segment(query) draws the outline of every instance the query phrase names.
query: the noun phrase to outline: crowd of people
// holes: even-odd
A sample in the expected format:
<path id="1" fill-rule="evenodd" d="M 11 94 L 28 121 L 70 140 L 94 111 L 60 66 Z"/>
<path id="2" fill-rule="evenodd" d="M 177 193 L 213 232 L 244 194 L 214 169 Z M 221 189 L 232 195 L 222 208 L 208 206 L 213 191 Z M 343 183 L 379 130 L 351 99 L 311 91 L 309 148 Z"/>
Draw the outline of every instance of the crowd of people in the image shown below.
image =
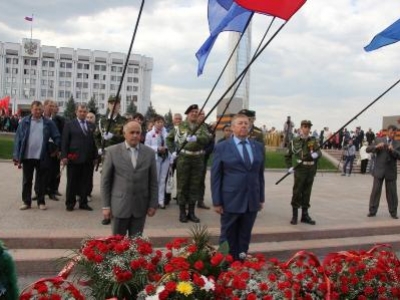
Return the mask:
<path id="1" fill-rule="evenodd" d="M 376 215 L 383 183 L 385 179 L 390 213 L 393 218 L 397 218 L 397 193 L 396 188 L 397 168 L 394 172 L 393 166 L 400 157 L 400 143 L 393 140 L 382 140 L 371 138 L 370 130 L 366 135 L 358 126 L 352 134 L 345 129 L 334 143 L 327 127 L 319 133 L 311 132 L 312 123 L 308 120 L 301 121 L 300 128 L 296 129 L 290 117 L 285 121 L 282 133 L 258 128 L 254 125 L 255 111 L 244 109 L 238 112 L 229 123 L 222 124 L 223 137 L 216 141 L 216 124 L 205 123 L 205 112 L 195 104 L 188 107 L 184 113 L 186 118 L 179 113 L 173 114 L 173 126 L 166 128 L 164 118 L 158 114 L 151 120 L 147 120 L 139 113 L 127 116 L 121 116 L 119 99 L 109 97 L 107 114 L 97 119 L 85 104 L 77 104 L 76 109 L 76 118 L 67 121 L 59 115 L 56 103 L 50 100 L 32 102 L 30 115 L 20 119 L 15 136 L 13 158 L 15 165 L 23 169 L 21 210 L 29 210 L 36 199 L 39 210 L 46 210 L 45 196 L 58 202 L 60 195 L 60 176 L 66 167 L 65 207 L 68 212 L 73 212 L 78 203 L 78 209 L 92 211 L 91 205 L 94 173 L 101 164 L 101 179 L 100 190 L 102 205 L 103 225 L 112 224 L 112 234 L 134 235 L 143 233 L 146 218 L 154 216 L 158 209 L 166 209 L 174 198 L 178 203 L 177 221 L 200 223 L 195 209 L 211 209 L 205 203 L 205 180 L 209 157 L 213 154 L 211 169 L 211 193 L 213 209 L 221 218 L 220 243 L 227 241 L 234 259 L 241 259 L 248 251 L 252 229 L 258 213 L 263 207 L 265 196 L 264 168 L 265 164 L 265 148 L 272 134 L 279 135 L 283 146 L 287 148 L 285 159 L 289 174 L 294 176 L 291 225 L 296 225 L 298 221 L 298 209 L 302 210 L 300 222 L 314 226 L 316 222 L 309 214 L 311 193 L 318 162 L 322 155 L 321 148 L 332 147 L 346 150 L 349 158 L 356 152 L 376 155 L 375 179 L 370 201 L 370 217 Z M 353 161 L 345 160 L 344 175 L 348 164 L 352 166 Z M 388 130 L 390 137 L 397 129 L 391 126 Z M 175 184 L 175 196 L 172 188 Z"/>

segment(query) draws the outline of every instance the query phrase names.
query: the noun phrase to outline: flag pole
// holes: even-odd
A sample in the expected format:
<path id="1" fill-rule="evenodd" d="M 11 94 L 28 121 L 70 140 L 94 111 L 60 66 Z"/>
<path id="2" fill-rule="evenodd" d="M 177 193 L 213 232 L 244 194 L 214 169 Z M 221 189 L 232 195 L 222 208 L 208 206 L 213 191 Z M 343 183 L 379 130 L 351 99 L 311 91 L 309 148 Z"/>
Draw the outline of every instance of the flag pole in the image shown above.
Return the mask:
<path id="1" fill-rule="evenodd" d="M 32 43 L 32 35 L 33 37 L 32 33 L 32 29 L 33 25 L 32 26 L 33 20 L 33 18 L 34 14 L 32 12 L 31 17 L 32 15 L 32 21 L 30 23 L 31 27 L 30 25 L 31 29 L 30 27 L 31 31 L 31 34 L 30 39 Z"/>
<path id="2" fill-rule="evenodd" d="M 358 113 L 342 126 L 333 134 L 325 141 L 323 143 L 321 146 L 322 149 L 325 144 L 326 144 L 332 139 L 336 136 L 335 135 L 339 133 L 352 122 L 356 119 L 368 109 L 378 101 L 391 90 L 397 85 L 400 83 L 400 79 L 399 79 L 376 98 Z M 292 173 L 288 172 L 286 174 L 275 183 L 276 186 L 288 176 Z M 301 161 L 292 169 L 294 170 L 304 163 Z"/>
<path id="3" fill-rule="evenodd" d="M 112 109 L 110 113 L 111 117 L 109 122 L 108 122 L 105 134 L 108 134 L 110 130 L 111 126 L 111 119 L 112 118 L 115 111 L 115 108 L 120 101 L 119 98 L 123 83 L 126 71 L 130 57 L 132 49 L 135 39 L 139 24 L 143 10 L 145 0 L 142 0 L 134 30 L 129 48 L 124 66 L 119 85 L 116 96 L 115 97 L 115 101 Z M 105 144 L 105 140 L 106 139 L 102 138 L 101 148 L 102 152 L 104 152 Z M 97 172 L 100 162 L 100 160 L 99 159 L 95 168 Z"/>
<path id="4" fill-rule="evenodd" d="M 225 72 L 228 66 L 240 43 L 244 35 L 244 34 L 248 27 L 251 22 L 252 16 L 253 18 L 254 12 L 249 19 L 247 23 L 244 28 L 243 32 L 239 39 L 230 55 L 225 64 L 220 74 L 210 92 L 204 103 L 201 108 L 200 111 L 203 111 L 210 98 L 219 82 L 221 80 L 222 76 Z"/>
<path id="5" fill-rule="evenodd" d="M 285 21 L 276 31 L 270 38 L 266 43 L 253 57 L 247 65 L 231 84 L 217 101 L 202 121 L 198 124 L 192 132 L 192 135 L 195 134 L 204 123 L 205 121 L 217 107 L 230 91 L 237 83 L 241 78 L 241 77 L 245 75 L 250 68 L 251 66 L 261 54 L 278 34 L 284 27 L 287 23 L 289 21 Z M 188 142 L 185 140 L 177 151 L 177 155 L 181 152 Z"/>

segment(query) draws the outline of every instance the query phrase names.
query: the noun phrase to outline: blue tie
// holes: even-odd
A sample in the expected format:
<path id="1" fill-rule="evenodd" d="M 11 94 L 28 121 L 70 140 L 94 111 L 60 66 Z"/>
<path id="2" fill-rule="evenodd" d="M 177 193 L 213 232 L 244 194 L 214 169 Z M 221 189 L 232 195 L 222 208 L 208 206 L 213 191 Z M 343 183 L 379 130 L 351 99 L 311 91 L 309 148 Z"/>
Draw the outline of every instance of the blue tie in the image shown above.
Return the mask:
<path id="1" fill-rule="evenodd" d="M 252 164 L 251 161 L 249 153 L 246 146 L 247 142 L 245 141 L 241 141 L 240 144 L 242 144 L 243 148 L 243 156 L 246 167 L 250 169 Z"/>

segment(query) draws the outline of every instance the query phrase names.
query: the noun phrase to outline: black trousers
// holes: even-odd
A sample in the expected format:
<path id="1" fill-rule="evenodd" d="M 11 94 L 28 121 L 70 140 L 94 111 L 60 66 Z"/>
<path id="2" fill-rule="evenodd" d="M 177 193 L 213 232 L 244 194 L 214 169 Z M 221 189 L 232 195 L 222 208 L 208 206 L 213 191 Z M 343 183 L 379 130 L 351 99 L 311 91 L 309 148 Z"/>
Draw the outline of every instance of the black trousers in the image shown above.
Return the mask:
<path id="1" fill-rule="evenodd" d="M 377 213 L 380 201 L 381 193 L 382 191 L 383 181 L 385 181 L 386 196 L 388 207 L 389 213 L 393 216 L 397 216 L 398 201 L 397 188 L 397 180 L 387 180 L 383 178 L 378 178 L 374 177 L 373 185 L 370 197 L 369 208 L 369 212 L 373 214 Z"/>
<path id="2" fill-rule="evenodd" d="M 87 200 L 88 190 L 90 178 L 90 174 L 92 169 L 92 163 L 74 164 L 71 163 L 67 165 L 67 174 L 66 197 L 66 206 L 73 208 L 76 203 L 76 196 L 80 196 L 80 206 L 87 205 Z"/>
<path id="3" fill-rule="evenodd" d="M 47 192 L 50 194 L 54 194 L 58 191 L 60 180 L 60 160 L 56 157 L 51 157 L 50 160 L 50 168 L 47 181 Z"/>
<path id="4" fill-rule="evenodd" d="M 22 162 L 23 179 L 22 186 L 22 200 L 26 205 L 31 206 L 32 198 L 32 190 L 34 171 L 35 173 L 35 191 L 38 198 L 38 205 L 45 204 L 45 195 L 46 179 L 48 171 L 47 167 L 44 163 L 37 159 L 23 159 Z"/>

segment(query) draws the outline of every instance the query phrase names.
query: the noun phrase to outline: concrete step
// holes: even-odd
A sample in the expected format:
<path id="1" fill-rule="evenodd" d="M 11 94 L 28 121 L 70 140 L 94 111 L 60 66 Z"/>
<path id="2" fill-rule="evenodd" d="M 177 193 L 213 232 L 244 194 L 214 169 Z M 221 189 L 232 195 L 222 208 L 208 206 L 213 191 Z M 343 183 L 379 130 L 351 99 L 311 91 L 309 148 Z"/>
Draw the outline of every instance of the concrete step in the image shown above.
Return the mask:
<path id="1" fill-rule="evenodd" d="M 397 223 L 389 224 L 383 221 L 379 223 L 373 223 L 369 226 L 354 224 L 350 229 L 346 226 L 342 227 L 338 224 L 332 228 L 329 227 L 321 228 L 317 226 L 309 226 L 301 223 L 297 226 L 292 226 L 288 229 L 280 229 L 276 227 L 271 228 L 265 227 L 256 227 L 253 229 L 252 242 L 256 243 L 260 242 L 269 241 L 279 242 L 288 241 L 341 238 L 357 236 L 358 237 L 374 235 L 387 235 L 400 233 L 400 229 Z M 52 232 L 43 232 L 39 235 L 26 232 L 20 230 L 18 235 L 8 232 L 3 233 L 1 238 L 5 245 L 10 249 L 79 249 L 83 239 L 90 237 L 103 237 L 98 234 L 74 235 L 59 232 L 55 237 Z M 154 247 L 163 247 L 175 237 L 187 237 L 191 233 L 186 229 L 173 229 L 161 231 L 159 230 L 155 231 L 147 230 L 146 234 L 150 239 Z M 211 243 L 215 244 L 218 243 L 219 232 L 219 228 L 208 228 L 211 235 Z"/>
<path id="2" fill-rule="evenodd" d="M 281 241 L 265 240 L 261 242 L 253 242 L 250 246 L 250 253 L 261 253 L 268 257 L 275 257 L 282 260 L 286 260 L 300 250 L 304 250 L 312 252 L 322 259 L 328 253 L 346 250 L 358 250 L 362 249 L 367 250 L 377 244 L 390 244 L 395 249 L 400 247 L 400 235 L 396 234 L 391 234 L 387 235 L 374 235 L 338 238 L 313 239 L 297 240 L 289 240 Z M 18 276 L 26 276 L 34 274 L 46 274 L 50 277 L 57 275 L 64 266 L 64 263 L 59 259 L 72 255 L 74 251 L 63 249 L 13 249 L 9 251 L 15 260 Z"/>

